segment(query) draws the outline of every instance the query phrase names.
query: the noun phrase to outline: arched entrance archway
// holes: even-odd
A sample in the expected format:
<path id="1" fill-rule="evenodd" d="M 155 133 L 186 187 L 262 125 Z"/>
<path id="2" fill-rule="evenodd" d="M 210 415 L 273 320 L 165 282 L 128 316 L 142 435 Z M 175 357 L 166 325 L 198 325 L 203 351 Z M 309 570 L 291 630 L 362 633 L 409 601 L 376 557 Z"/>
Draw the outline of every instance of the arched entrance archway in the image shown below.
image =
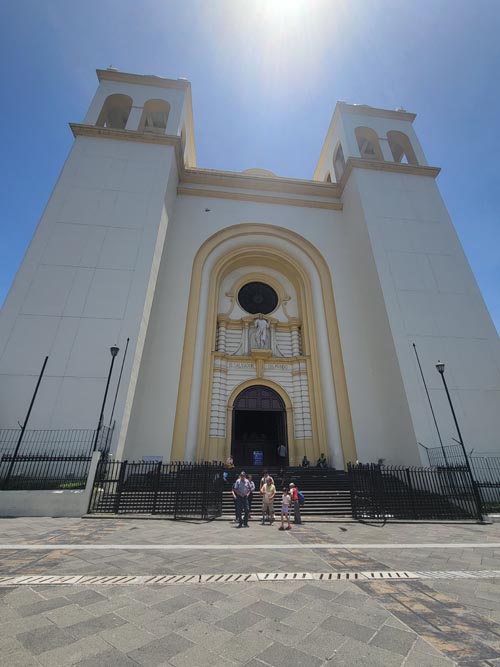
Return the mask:
<path id="1" fill-rule="evenodd" d="M 288 444 L 286 410 L 285 404 L 279 394 L 270 387 L 262 385 L 253 385 L 241 391 L 234 401 L 232 416 L 232 428 L 231 451 L 236 466 L 261 465 L 267 466 L 283 464 L 288 465 Z M 285 459 L 279 457 L 278 448 L 283 445 L 286 449 Z"/>

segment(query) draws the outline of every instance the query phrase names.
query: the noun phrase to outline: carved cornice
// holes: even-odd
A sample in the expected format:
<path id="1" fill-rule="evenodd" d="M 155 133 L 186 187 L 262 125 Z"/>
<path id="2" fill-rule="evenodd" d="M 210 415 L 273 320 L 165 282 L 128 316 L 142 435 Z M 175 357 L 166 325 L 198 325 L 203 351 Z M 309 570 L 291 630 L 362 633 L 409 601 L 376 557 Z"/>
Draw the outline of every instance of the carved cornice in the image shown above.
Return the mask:
<path id="1" fill-rule="evenodd" d="M 243 173 L 198 168 L 194 169 L 188 169 L 183 170 L 182 181 L 187 184 L 207 185 L 250 190 L 266 191 L 327 198 L 332 199 L 338 198 L 341 193 L 338 183 L 325 183 L 318 181 L 277 177 L 266 177 Z"/>
<path id="2" fill-rule="evenodd" d="M 435 167 L 349 157 L 341 181 L 333 184 L 297 179 L 288 179 L 277 177 L 264 177 L 240 173 L 184 167 L 181 140 L 179 136 L 132 130 L 123 130 L 83 124 L 69 123 L 74 136 L 101 137 L 116 140 L 129 141 L 170 146 L 174 146 L 180 183 L 176 192 L 181 195 L 248 201 L 270 204 L 287 205 L 309 208 L 342 211 L 343 205 L 339 198 L 342 194 L 351 172 L 355 168 L 423 176 L 434 178 L 440 173 L 440 168 Z M 292 194 L 297 197 L 275 196 L 280 194 Z M 263 191 L 276 194 L 263 194 L 254 191 Z M 306 199 L 307 195 L 318 199 Z M 228 189 L 210 189 L 210 186 L 216 188 Z M 206 187 L 195 187 L 199 185 Z"/>
<path id="3" fill-rule="evenodd" d="M 180 137 L 173 135 L 161 134 L 154 132 L 143 132 L 136 130 L 125 130 L 81 124 L 69 123 L 74 136 L 104 137 L 119 140 L 175 146 L 180 145 Z"/>
<path id="4" fill-rule="evenodd" d="M 243 193 L 230 190 L 226 191 L 194 188 L 187 188 L 179 186 L 177 190 L 178 194 L 182 195 L 234 200 L 255 202 L 269 204 L 285 205 L 309 208 L 341 211 L 343 207 L 342 203 L 335 201 L 310 200 L 301 198 L 279 197 L 268 195 L 263 195 L 247 192 Z"/>
<path id="5" fill-rule="evenodd" d="M 345 170 L 340 182 L 341 189 L 343 190 L 352 171 L 355 168 L 380 171 L 425 176 L 433 178 L 437 177 L 441 170 L 440 168 L 420 165 L 412 165 L 404 163 L 400 163 L 359 158 L 353 157 L 349 157 L 347 161 Z"/>
<path id="6" fill-rule="evenodd" d="M 175 149 L 175 153 L 178 173 L 181 173 L 183 169 L 183 163 L 181 138 L 175 135 L 161 134 L 153 132 L 143 132 L 136 130 L 124 130 L 112 128 L 106 128 L 93 125 L 69 123 L 71 129 L 74 137 L 80 136 L 93 137 L 102 137 L 115 140 L 127 141 L 173 146 Z"/>
<path id="7" fill-rule="evenodd" d="M 294 357 L 275 357 L 269 356 L 270 350 L 259 350 L 255 349 L 251 351 L 252 356 L 234 355 L 230 355 L 226 353 L 215 351 L 212 352 L 212 357 L 230 363 L 248 363 L 253 364 L 255 361 L 255 357 L 254 353 L 264 352 L 266 357 L 266 364 L 292 365 L 301 362 L 306 362 L 311 357 L 302 355 Z M 219 370 L 223 367 L 218 366 L 215 370 Z"/>

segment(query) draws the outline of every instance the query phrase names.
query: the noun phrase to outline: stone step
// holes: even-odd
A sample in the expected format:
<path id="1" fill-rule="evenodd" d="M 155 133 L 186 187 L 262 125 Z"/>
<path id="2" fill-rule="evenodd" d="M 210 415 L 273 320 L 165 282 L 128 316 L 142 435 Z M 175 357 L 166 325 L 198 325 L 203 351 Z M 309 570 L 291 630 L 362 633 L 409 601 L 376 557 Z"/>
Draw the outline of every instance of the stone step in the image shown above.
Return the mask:
<path id="1" fill-rule="evenodd" d="M 314 515 L 351 516 L 352 512 L 350 492 L 345 490 L 311 490 L 304 493 L 305 499 L 305 503 L 300 512 L 305 515 Z M 234 502 L 230 491 L 225 491 L 223 495 L 222 515 L 230 515 L 234 514 Z M 260 512 L 261 504 L 261 496 L 258 494 L 254 496 L 253 505 L 253 514 L 255 515 Z M 280 495 L 278 495 L 275 505 L 275 511 L 279 510 Z"/>

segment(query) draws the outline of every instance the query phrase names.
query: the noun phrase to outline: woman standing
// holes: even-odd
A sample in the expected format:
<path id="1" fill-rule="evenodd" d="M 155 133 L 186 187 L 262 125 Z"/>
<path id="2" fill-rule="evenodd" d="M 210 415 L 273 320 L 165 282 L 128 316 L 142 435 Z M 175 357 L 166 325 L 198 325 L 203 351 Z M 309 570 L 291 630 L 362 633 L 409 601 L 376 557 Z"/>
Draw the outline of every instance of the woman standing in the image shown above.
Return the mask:
<path id="1" fill-rule="evenodd" d="M 281 525 L 279 530 L 290 530 L 291 526 L 289 514 L 289 510 L 291 502 L 291 496 L 288 489 L 285 487 L 283 490 L 281 512 Z M 284 527 L 285 519 L 287 523 L 287 527 Z"/>

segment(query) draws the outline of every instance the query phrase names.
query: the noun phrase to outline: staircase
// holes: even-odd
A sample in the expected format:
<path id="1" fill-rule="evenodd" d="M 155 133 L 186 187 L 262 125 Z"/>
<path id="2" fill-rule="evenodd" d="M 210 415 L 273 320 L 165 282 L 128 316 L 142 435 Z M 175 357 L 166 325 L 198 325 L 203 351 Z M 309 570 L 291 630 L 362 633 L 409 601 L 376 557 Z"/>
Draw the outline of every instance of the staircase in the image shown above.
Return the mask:
<path id="1" fill-rule="evenodd" d="M 293 481 L 297 487 L 305 496 L 305 503 L 301 510 L 302 516 L 321 515 L 336 517 L 352 517 L 352 511 L 349 478 L 345 472 L 330 469 L 324 470 L 313 468 L 290 467 L 285 470 L 284 480 L 280 479 L 279 468 L 268 467 L 268 471 L 275 481 L 278 496 L 275 500 L 275 510 L 278 517 L 282 488 Z M 231 490 L 231 486 L 240 470 L 235 468 L 229 472 L 228 481 L 224 488 L 222 511 L 223 516 L 234 516 L 234 505 Z M 261 506 L 261 497 L 258 492 L 262 471 L 262 467 L 247 466 L 244 471 L 252 475 L 257 488 L 254 496 L 252 513 L 254 517 L 260 516 Z"/>

